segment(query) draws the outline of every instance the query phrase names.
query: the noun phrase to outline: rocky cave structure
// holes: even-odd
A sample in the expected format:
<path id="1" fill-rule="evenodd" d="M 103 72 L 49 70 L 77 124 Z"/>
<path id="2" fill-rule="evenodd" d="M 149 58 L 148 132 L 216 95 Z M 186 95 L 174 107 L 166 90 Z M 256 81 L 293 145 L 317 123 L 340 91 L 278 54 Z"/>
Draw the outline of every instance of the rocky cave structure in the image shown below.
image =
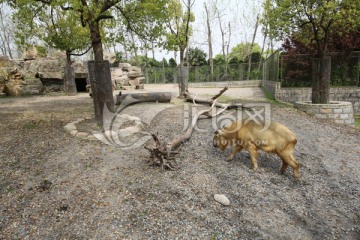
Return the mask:
<path id="1" fill-rule="evenodd" d="M 58 53 L 55 57 L 49 58 L 37 58 L 35 53 L 24 53 L 24 58 L 20 60 L 12 60 L 5 56 L 0 56 L 0 96 L 14 96 L 31 95 L 44 94 L 52 92 L 64 92 L 64 68 L 66 64 L 66 58 L 64 53 Z M 118 67 L 111 68 L 111 75 L 114 89 L 121 89 L 127 86 L 132 86 L 139 90 L 144 88 L 144 78 L 142 74 L 141 68 L 133 66 L 127 63 L 120 63 Z M 72 65 L 75 71 L 75 80 L 77 92 L 86 92 L 89 85 L 90 85 L 88 75 L 87 62 L 74 62 Z"/>
<path id="2" fill-rule="evenodd" d="M 134 66 L 128 63 L 119 63 L 119 65 L 117 68 L 113 68 L 111 72 L 111 75 L 114 86 L 115 84 L 115 89 L 120 89 L 125 86 L 133 86 L 137 89 L 144 89 L 144 84 L 145 78 L 140 67 Z"/>

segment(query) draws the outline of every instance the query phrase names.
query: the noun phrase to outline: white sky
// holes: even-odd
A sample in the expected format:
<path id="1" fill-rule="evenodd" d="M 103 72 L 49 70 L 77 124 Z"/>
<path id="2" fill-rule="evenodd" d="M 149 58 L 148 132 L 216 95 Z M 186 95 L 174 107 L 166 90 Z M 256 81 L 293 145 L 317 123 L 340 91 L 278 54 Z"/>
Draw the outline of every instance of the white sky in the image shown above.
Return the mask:
<path id="1" fill-rule="evenodd" d="M 196 0 L 192 9 L 195 15 L 195 21 L 192 25 L 193 29 L 193 35 L 190 40 L 189 46 L 193 48 L 198 47 L 204 50 L 208 55 L 207 37 L 204 4 L 205 2 L 209 7 L 211 2 L 216 2 L 219 9 L 222 14 L 222 24 L 227 26 L 230 21 L 231 28 L 230 51 L 232 47 L 242 42 L 251 42 L 256 20 L 256 15 L 262 11 L 262 4 L 264 0 Z M 213 53 L 214 55 L 221 53 L 221 37 L 219 23 L 218 19 L 216 18 L 212 20 L 213 44 Z M 160 60 L 164 57 L 167 59 L 174 57 L 174 53 L 165 51 L 160 52 L 158 51 L 155 55 L 156 60 Z M 257 32 L 256 41 L 261 47 L 263 40 L 263 36 L 260 25 Z"/>

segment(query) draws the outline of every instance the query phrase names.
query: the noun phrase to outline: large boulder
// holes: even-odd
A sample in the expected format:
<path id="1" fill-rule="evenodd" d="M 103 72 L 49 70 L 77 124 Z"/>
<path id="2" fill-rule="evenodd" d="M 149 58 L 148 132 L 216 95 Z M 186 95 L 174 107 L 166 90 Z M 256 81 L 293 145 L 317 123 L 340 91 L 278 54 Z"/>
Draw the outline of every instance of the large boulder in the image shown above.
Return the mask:
<path id="1" fill-rule="evenodd" d="M 104 60 L 108 60 L 110 64 L 113 64 L 116 60 L 116 55 L 112 53 L 108 52 L 104 52 Z"/>
<path id="2" fill-rule="evenodd" d="M 119 68 L 124 71 L 128 71 L 127 72 L 130 70 L 131 66 L 131 64 L 127 63 L 119 63 Z"/>
<path id="3" fill-rule="evenodd" d="M 22 94 L 22 89 L 19 84 L 18 84 L 15 82 L 10 82 L 6 83 L 4 91 L 7 96 L 21 96 Z"/>
<path id="4" fill-rule="evenodd" d="M 23 57 L 23 58 L 25 61 L 30 60 L 34 60 L 36 59 L 38 54 L 37 50 L 33 45 L 33 47 L 24 52 Z"/>
<path id="5" fill-rule="evenodd" d="M 0 77 L 0 96 L 4 95 L 5 93 L 5 78 L 1 76 Z"/>
<path id="6" fill-rule="evenodd" d="M 130 73 L 129 71 L 127 75 L 128 77 L 129 78 L 134 79 L 142 76 L 142 75 L 141 71 L 130 71 Z"/>
<path id="7" fill-rule="evenodd" d="M 26 85 L 26 82 L 24 80 L 24 76 L 20 70 L 16 68 L 13 68 L 9 73 L 7 81 L 5 81 L 5 87 L 4 92 L 5 92 L 7 96 L 18 96 L 22 95 L 24 86 Z"/>
<path id="8" fill-rule="evenodd" d="M 44 60 L 38 61 L 38 68 L 35 77 L 40 79 L 43 85 L 42 93 L 43 92 L 47 93 L 50 92 L 54 92 L 63 91 L 64 89 L 64 66 L 57 60 L 46 60 L 48 59 Z"/>
<path id="9" fill-rule="evenodd" d="M 11 59 L 7 56 L 1 55 L 0 58 L 0 68 L 12 68 L 14 66 L 14 62 L 10 60 Z"/>

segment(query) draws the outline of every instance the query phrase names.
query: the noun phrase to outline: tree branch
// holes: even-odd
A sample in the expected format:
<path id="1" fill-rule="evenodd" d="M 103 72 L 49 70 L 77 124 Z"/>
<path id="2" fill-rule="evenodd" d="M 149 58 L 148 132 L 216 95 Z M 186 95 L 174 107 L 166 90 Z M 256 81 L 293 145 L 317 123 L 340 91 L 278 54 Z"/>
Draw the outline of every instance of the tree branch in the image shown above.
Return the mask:
<path id="1" fill-rule="evenodd" d="M 175 170 L 176 166 L 175 159 L 175 155 L 179 154 L 178 150 L 183 143 L 190 139 L 194 129 L 200 116 L 205 116 L 208 118 L 212 118 L 223 113 L 224 111 L 228 110 L 231 105 L 225 104 L 220 104 L 216 103 L 216 99 L 224 93 L 228 88 L 226 87 L 221 90 L 218 94 L 211 98 L 212 99 L 211 107 L 208 109 L 200 111 L 192 118 L 191 124 L 183 134 L 176 137 L 172 140 L 166 143 L 161 143 L 156 134 L 152 134 L 153 139 L 155 143 L 155 148 L 150 148 L 146 146 L 144 148 L 150 152 L 150 159 L 151 165 L 156 165 L 161 166 L 162 170 L 166 168 L 171 170 Z M 214 112 L 216 106 L 221 106 L 222 110 Z"/>

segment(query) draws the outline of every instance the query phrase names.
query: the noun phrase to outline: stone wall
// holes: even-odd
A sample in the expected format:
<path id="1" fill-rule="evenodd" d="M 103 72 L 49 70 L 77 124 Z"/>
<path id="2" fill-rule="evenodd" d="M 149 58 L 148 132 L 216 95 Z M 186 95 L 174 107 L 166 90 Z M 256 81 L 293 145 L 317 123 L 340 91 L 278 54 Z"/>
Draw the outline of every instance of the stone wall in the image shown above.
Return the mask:
<path id="1" fill-rule="evenodd" d="M 282 88 L 280 82 L 268 81 L 263 80 L 262 85 L 274 98 L 281 101 L 294 103 L 301 101 L 311 101 L 311 88 Z M 360 114 L 360 87 L 332 87 L 330 90 L 330 101 L 347 101 L 353 103 L 353 110 L 355 114 Z"/>
<path id="2" fill-rule="evenodd" d="M 331 120 L 336 123 L 342 124 L 346 124 L 354 126 L 354 122 L 353 107 L 350 102 L 334 101 L 330 101 L 330 104 L 313 104 L 309 101 L 307 102 L 296 102 L 295 107 L 302 111 L 303 111 L 318 118 Z"/>

